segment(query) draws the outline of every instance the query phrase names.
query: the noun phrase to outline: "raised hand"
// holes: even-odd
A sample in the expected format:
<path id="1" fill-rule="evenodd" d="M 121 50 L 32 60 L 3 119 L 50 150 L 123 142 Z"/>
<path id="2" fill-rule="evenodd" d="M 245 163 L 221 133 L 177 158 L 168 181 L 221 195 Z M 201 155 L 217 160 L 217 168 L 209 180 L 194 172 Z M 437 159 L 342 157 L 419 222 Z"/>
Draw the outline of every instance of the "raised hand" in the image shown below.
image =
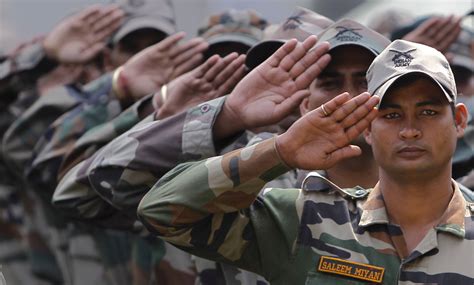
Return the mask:
<path id="1" fill-rule="evenodd" d="M 414 30 L 403 37 L 404 40 L 406 40 L 423 44 L 433 47 L 441 52 L 445 53 L 453 42 L 457 39 L 461 30 L 461 23 L 462 17 L 449 16 L 447 17 L 433 17 L 427 20 Z"/>
<path id="2" fill-rule="evenodd" d="M 313 48 L 317 41 L 316 36 L 310 36 L 303 43 L 299 43 L 295 40 L 288 41 L 263 63 L 247 75 L 234 89 L 226 101 L 215 128 L 215 134 L 217 138 L 225 137 L 237 131 L 270 125 L 278 122 L 293 112 L 305 97 L 309 96 L 308 86 L 320 73 L 330 61 L 330 55 L 325 53 L 329 50 L 329 43 L 322 43 Z"/>
<path id="3" fill-rule="evenodd" d="M 276 140 L 276 144 L 278 152 L 282 160 L 290 167 L 310 170 L 319 169 L 327 169 L 343 159 L 355 156 L 360 155 L 361 151 L 359 147 L 349 144 L 355 139 L 368 127 L 371 122 L 377 115 L 377 111 L 375 108 L 379 101 L 377 96 L 371 96 L 367 93 L 363 93 L 353 98 L 347 92 L 340 95 L 316 109 L 306 114 L 296 122 L 283 134 L 278 136 Z"/>
<path id="4" fill-rule="evenodd" d="M 178 43 L 185 35 L 184 33 L 177 33 L 152 46 L 145 49 L 126 62 L 120 70 L 120 84 L 118 84 L 119 92 L 123 94 L 131 99 L 135 100 L 151 93 L 157 92 L 161 86 L 169 82 L 174 78 L 194 68 L 201 63 L 203 57 L 202 52 L 207 49 L 208 45 L 202 38 L 195 38 L 183 44 Z"/>
<path id="5" fill-rule="evenodd" d="M 106 40 L 120 25 L 124 16 L 124 12 L 116 5 L 107 5 L 103 6 L 95 5 L 87 8 L 79 13 L 67 18 L 62 21 L 47 35 L 43 41 L 43 46 L 47 56 L 62 63 L 84 63 L 92 59 L 103 49 L 106 44 Z"/>
<path id="6" fill-rule="evenodd" d="M 236 53 L 232 53 L 222 59 L 217 55 L 213 56 L 200 66 L 185 74 L 184 74 L 173 80 L 168 84 L 166 100 L 162 101 L 162 95 L 159 91 L 154 98 L 156 105 L 160 106 L 157 117 L 161 119 L 172 115 L 189 108 L 198 104 L 224 95 L 231 91 L 232 89 L 244 75 L 245 71 L 245 55 L 240 56 Z"/>

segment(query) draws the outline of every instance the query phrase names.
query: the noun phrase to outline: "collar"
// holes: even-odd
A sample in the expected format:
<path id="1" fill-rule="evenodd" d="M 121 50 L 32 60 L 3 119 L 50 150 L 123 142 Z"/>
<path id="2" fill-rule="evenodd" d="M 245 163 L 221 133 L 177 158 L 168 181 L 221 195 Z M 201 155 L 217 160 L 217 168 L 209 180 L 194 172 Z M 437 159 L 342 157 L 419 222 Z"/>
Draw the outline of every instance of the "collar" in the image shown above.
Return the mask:
<path id="1" fill-rule="evenodd" d="M 467 204 L 457 184 L 453 179 L 452 183 L 454 190 L 453 195 L 437 226 L 435 226 L 435 230 L 452 234 L 460 238 L 465 238 L 465 219 Z M 379 188 L 379 184 L 377 184 L 370 193 L 365 203 L 361 205 L 362 212 L 359 226 L 366 227 L 376 224 L 389 224 L 389 221 L 382 193 Z"/>

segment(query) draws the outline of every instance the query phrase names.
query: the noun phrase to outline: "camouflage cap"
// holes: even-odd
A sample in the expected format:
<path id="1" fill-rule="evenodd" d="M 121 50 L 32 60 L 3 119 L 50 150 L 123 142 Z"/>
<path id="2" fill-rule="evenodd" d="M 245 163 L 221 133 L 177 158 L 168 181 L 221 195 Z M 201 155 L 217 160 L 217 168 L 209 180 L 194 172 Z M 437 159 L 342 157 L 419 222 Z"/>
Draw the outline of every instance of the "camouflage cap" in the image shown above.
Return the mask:
<path id="1" fill-rule="evenodd" d="M 451 63 L 454 66 L 459 66 L 464 67 L 468 69 L 472 72 L 474 72 L 474 59 L 471 53 L 471 46 L 474 41 L 474 32 L 465 27 L 463 27 L 456 41 L 452 44 L 448 50 L 448 52 L 452 54 Z"/>
<path id="2" fill-rule="evenodd" d="M 174 16 L 174 12 L 172 4 L 170 0 L 120 0 L 119 3 L 126 15 L 124 23 L 112 37 L 112 43 L 117 43 L 127 35 L 134 31 L 145 28 L 152 28 L 163 32 L 167 35 L 170 35 L 176 32 L 176 26 Z"/>
<path id="3" fill-rule="evenodd" d="M 317 35 L 334 22 L 328 18 L 308 9 L 301 7 L 296 7 L 295 11 L 281 24 L 273 31 L 271 31 L 263 41 L 254 46 L 248 51 L 245 65 L 250 69 L 253 69 L 264 61 L 269 57 L 288 40 L 295 38 L 299 41 L 303 41 L 308 37 L 312 35 Z"/>
<path id="4" fill-rule="evenodd" d="M 395 40 L 381 53 L 376 57 L 368 69 L 367 73 L 368 91 L 370 94 L 379 96 L 381 103 L 385 93 L 394 82 L 407 74 L 420 73 L 425 75 L 432 79 L 441 89 L 449 102 L 455 102 L 457 94 L 455 80 L 449 64 L 444 55 L 435 49 L 425 45 L 403 40 Z"/>
<path id="5" fill-rule="evenodd" d="M 210 15 L 205 21 L 202 27 L 198 29 L 198 35 L 206 39 L 210 46 L 221 43 L 230 42 L 237 42 L 248 46 L 249 48 L 262 39 L 263 35 L 263 31 L 268 24 L 268 22 L 264 19 L 254 10 L 237 10 L 231 9 L 218 14 Z"/>
<path id="6" fill-rule="evenodd" d="M 382 35 L 367 27 L 355 21 L 348 19 L 342 19 L 332 25 L 319 35 L 319 42 L 327 41 L 330 45 L 330 50 L 343 45 L 357 45 L 365 48 L 371 52 L 376 56 L 382 52 L 386 46 L 390 44 L 390 40 Z"/>

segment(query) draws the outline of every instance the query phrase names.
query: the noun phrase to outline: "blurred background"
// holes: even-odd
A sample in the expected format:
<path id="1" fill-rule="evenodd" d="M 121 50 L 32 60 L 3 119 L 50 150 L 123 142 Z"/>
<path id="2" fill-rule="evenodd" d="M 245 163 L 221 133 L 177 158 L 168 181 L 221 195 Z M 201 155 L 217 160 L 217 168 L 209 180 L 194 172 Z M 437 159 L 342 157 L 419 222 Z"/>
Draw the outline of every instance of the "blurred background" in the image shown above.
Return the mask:
<path id="1" fill-rule="evenodd" d="M 253 8 L 271 22 L 279 22 L 288 16 L 296 5 L 308 8 L 336 20 L 343 17 L 352 18 L 366 24 L 378 17 L 384 17 L 382 13 L 386 11 L 395 11 L 401 15 L 414 17 L 429 14 L 450 14 L 463 15 L 474 8 L 474 0 L 394 0 L 390 1 L 380 0 L 171 0 L 174 4 L 178 29 L 187 32 L 189 37 L 195 35 L 198 27 L 207 15 L 230 8 L 243 9 Z M 110 0 L 0 0 L 0 53 L 8 51 L 19 43 L 32 37 L 46 33 L 63 17 L 90 4 L 97 3 L 110 3 Z M 470 17 L 462 24 L 474 27 L 474 17 Z"/>

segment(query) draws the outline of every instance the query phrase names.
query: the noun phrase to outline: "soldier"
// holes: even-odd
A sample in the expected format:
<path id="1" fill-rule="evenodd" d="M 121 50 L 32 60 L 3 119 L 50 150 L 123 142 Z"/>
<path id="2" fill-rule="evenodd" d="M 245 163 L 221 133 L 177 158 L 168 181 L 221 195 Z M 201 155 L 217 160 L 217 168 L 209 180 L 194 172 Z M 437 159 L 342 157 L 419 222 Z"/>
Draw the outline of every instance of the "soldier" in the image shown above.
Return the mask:
<path id="1" fill-rule="evenodd" d="M 304 115 L 286 133 L 251 147 L 199 162 L 180 165 L 161 179 L 140 202 L 138 213 L 147 228 L 165 239 L 193 253 L 228 262 L 261 274 L 274 284 L 352 284 L 358 280 L 387 284 L 417 283 L 470 284 L 474 281 L 472 266 L 474 204 L 467 202 L 451 177 L 451 161 L 457 137 L 462 136 L 467 123 L 467 111 L 463 104 L 455 104 L 457 94 L 454 79 L 446 58 L 436 50 L 423 45 L 397 40 L 391 44 L 374 60 L 367 73 L 368 89 L 374 96 L 364 93 L 351 99 L 346 92 Z M 311 191 L 304 189 L 267 189 L 262 197 L 256 197 L 264 183 L 295 167 L 305 169 L 325 169 L 343 159 L 359 155 L 360 148 L 349 143 L 363 132 L 373 150 L 375 159 L 379 165 L 380 180 L 373 189 L 355 188 L 344 189 L 334 186 L 328 191 Z M 265 92 L 252 94 L 265 102 L 263 93 L 269 97 L 286 95 L 290 99 L 299 93 L 279 88 L 299 79 L 300 64 L 306 61 L 307 54 L 299 53 L 290 60 L 296 49 L 288 53 L 283 47 L 246 79 L 247 88 L 265 86 Z M 229 109 L 229 119 L 236 124 L 258 119 L 248 106 L 236 106 Z M 263 75 L 271 73 L 280 78 L 279 83 Z M 250 107 L 262 107 L 256 99 Z M 267 105 L 267 112 L 278 109 Z M 236 123 L 233 116 L 238 116 L 242 120 Z"/>

